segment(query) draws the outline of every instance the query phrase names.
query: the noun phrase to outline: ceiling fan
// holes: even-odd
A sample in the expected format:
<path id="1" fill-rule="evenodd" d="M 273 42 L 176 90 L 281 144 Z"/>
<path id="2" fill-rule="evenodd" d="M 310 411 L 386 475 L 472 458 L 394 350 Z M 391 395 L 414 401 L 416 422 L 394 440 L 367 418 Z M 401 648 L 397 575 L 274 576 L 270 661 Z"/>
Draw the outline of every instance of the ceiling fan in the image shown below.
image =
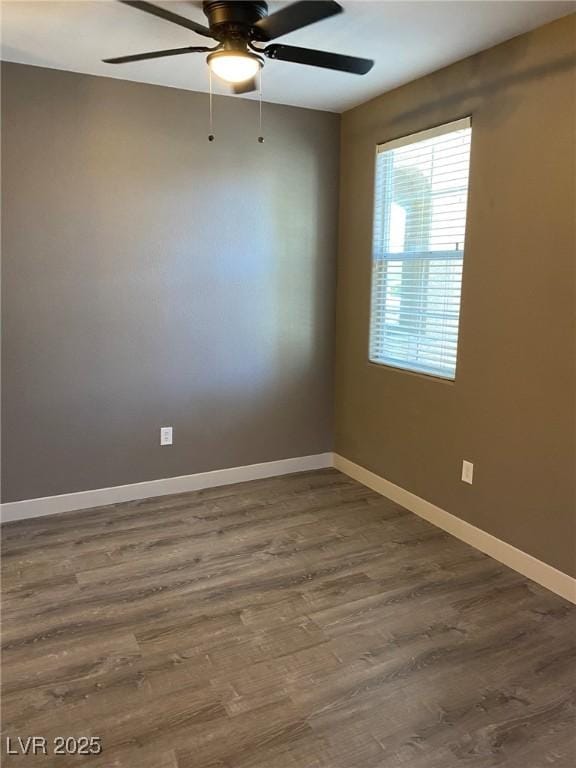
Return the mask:
<path id="1" fill-rule="evenodd" d="M 118 64 L 190 53 L 208 53 L 207 62 L 212 72 L 222 79 L 231 84 L 235 93 L 247 93 L 257 89 L 256 76 L 264 64 L 266 58 L 324 68 L 361 75 L 366 74 L 374 64 L 372 60 L 281 44 L 259 46 L 294 31 L 342 12 L 342 7 L 333 0 L 301 0 L 285 7 L 268 16 L 268 4 L 260 0 L 249 1 L 229 0 L 206 0 L 201 4 L 208 21 L 208 27 L 148 2 L 141 2 L 137 0 L 118 0 L 124 4 L 178 25 L 217 42 L 213 47 L 195 46 L 157 51 L 105 59 L 105 63 Z"/>

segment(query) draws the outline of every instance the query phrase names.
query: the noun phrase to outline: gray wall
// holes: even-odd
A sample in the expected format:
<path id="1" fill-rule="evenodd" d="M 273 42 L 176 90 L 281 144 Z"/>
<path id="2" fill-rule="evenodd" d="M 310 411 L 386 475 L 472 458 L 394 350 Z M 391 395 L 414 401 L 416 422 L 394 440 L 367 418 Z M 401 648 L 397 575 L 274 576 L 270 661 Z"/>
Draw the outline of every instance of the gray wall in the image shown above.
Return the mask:
<path id="1" fill-rule="evenodd" d="M 576 425 L 575 316 L 576 105 L 575 101 L 576 19 L 573 15 L 423 78 L 346 113 L 342 119 L 341 234 L 338 283 L 336 448 L 337 452 L 475 525 L 566 572 L 576 575 L 575 429 Z M 455 384 L 368 363 L 367 357 L 369 318 L 374 156 L 376 144 L 470 114 L 473 118 L 470 192 L 457 376 Z M 476 463 L 473 486 L 459 480 L 462 458 Z"/>
<path id="2" fill-rule="evenodd" d="M 207 143 L 207 95 L 13 64 L 2 65 L 3 78 L 3 501 L 9 501 L 142 481 L 321 452 L 331 449 L 333 310 L 335 272 L 339 117 L 328 113 L 265 104 L 265 145 L 257 144 L 257 103 L 220 96 L 215 103 L 217 142 Z M 159 447 L 159 426 L 174 425 L 174 447 Z"/>

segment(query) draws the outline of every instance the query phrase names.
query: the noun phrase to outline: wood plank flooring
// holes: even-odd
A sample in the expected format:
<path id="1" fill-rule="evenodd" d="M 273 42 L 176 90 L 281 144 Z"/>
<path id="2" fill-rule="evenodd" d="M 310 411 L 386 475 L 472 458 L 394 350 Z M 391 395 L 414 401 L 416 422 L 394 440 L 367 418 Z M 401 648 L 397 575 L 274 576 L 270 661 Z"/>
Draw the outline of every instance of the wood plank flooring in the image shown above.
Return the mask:
<path id="1" fill-rule="evenodd" d="M 477 768 L 573 768 L 576 764 L 576 608 L 336 471 L 324 470 L 9 524 L 3 526 L 3 754 L 5 766 L 92 766 L 100 768 Z M 104 750 L 99 756 L 7 755 L 5 737 L 47 737 L 50 753 L 54 736 L 100 736 Z"/>

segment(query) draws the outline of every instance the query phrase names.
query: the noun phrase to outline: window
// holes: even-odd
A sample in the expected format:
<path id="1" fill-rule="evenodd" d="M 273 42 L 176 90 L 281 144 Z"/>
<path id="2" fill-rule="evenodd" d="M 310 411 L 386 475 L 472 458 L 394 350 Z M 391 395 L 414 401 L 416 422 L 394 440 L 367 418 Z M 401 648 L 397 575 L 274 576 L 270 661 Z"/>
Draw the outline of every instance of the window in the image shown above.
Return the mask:
<path id="1" fill-rule="evenodd" d="M 469 118 L 381 145 L 377 148 L 373 250 L 371 319 L 369 358 L 373 362 L 450 379 L 455 379 L 467 201 L 471 130 Z"/>

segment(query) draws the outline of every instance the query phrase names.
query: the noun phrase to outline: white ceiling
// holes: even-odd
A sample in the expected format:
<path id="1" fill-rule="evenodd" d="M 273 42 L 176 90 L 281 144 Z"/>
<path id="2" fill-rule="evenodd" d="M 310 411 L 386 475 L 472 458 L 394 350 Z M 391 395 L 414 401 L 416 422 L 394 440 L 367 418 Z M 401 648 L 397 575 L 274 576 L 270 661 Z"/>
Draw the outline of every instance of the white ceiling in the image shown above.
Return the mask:
<path id="1" fill-rule="evenodd" d="M 376 59 L 373 71 L 363 77 L 269 60 L 263 74 L 264 99 L 273 102 L 340 112 L 401 84 L 576 10 L 576 2 L 508 0 L 350 0 L 342 2 L 344 13 L 281 38 L 278 42 L 329 50 Z M 101 63 L 102 58 L 145 51 L 191 45 L 206 45 L 206 40 L 182 28 L 110 0 L 2 0 L 2 59 L 22 63 L 200 91 L 207 91 L 207 73 L 203 53 L 114 66 Z M 206 23 L 199 2 L 157 2 L 200 23 Z M 271 2 L 271 12 L 287 3 Z"/>

